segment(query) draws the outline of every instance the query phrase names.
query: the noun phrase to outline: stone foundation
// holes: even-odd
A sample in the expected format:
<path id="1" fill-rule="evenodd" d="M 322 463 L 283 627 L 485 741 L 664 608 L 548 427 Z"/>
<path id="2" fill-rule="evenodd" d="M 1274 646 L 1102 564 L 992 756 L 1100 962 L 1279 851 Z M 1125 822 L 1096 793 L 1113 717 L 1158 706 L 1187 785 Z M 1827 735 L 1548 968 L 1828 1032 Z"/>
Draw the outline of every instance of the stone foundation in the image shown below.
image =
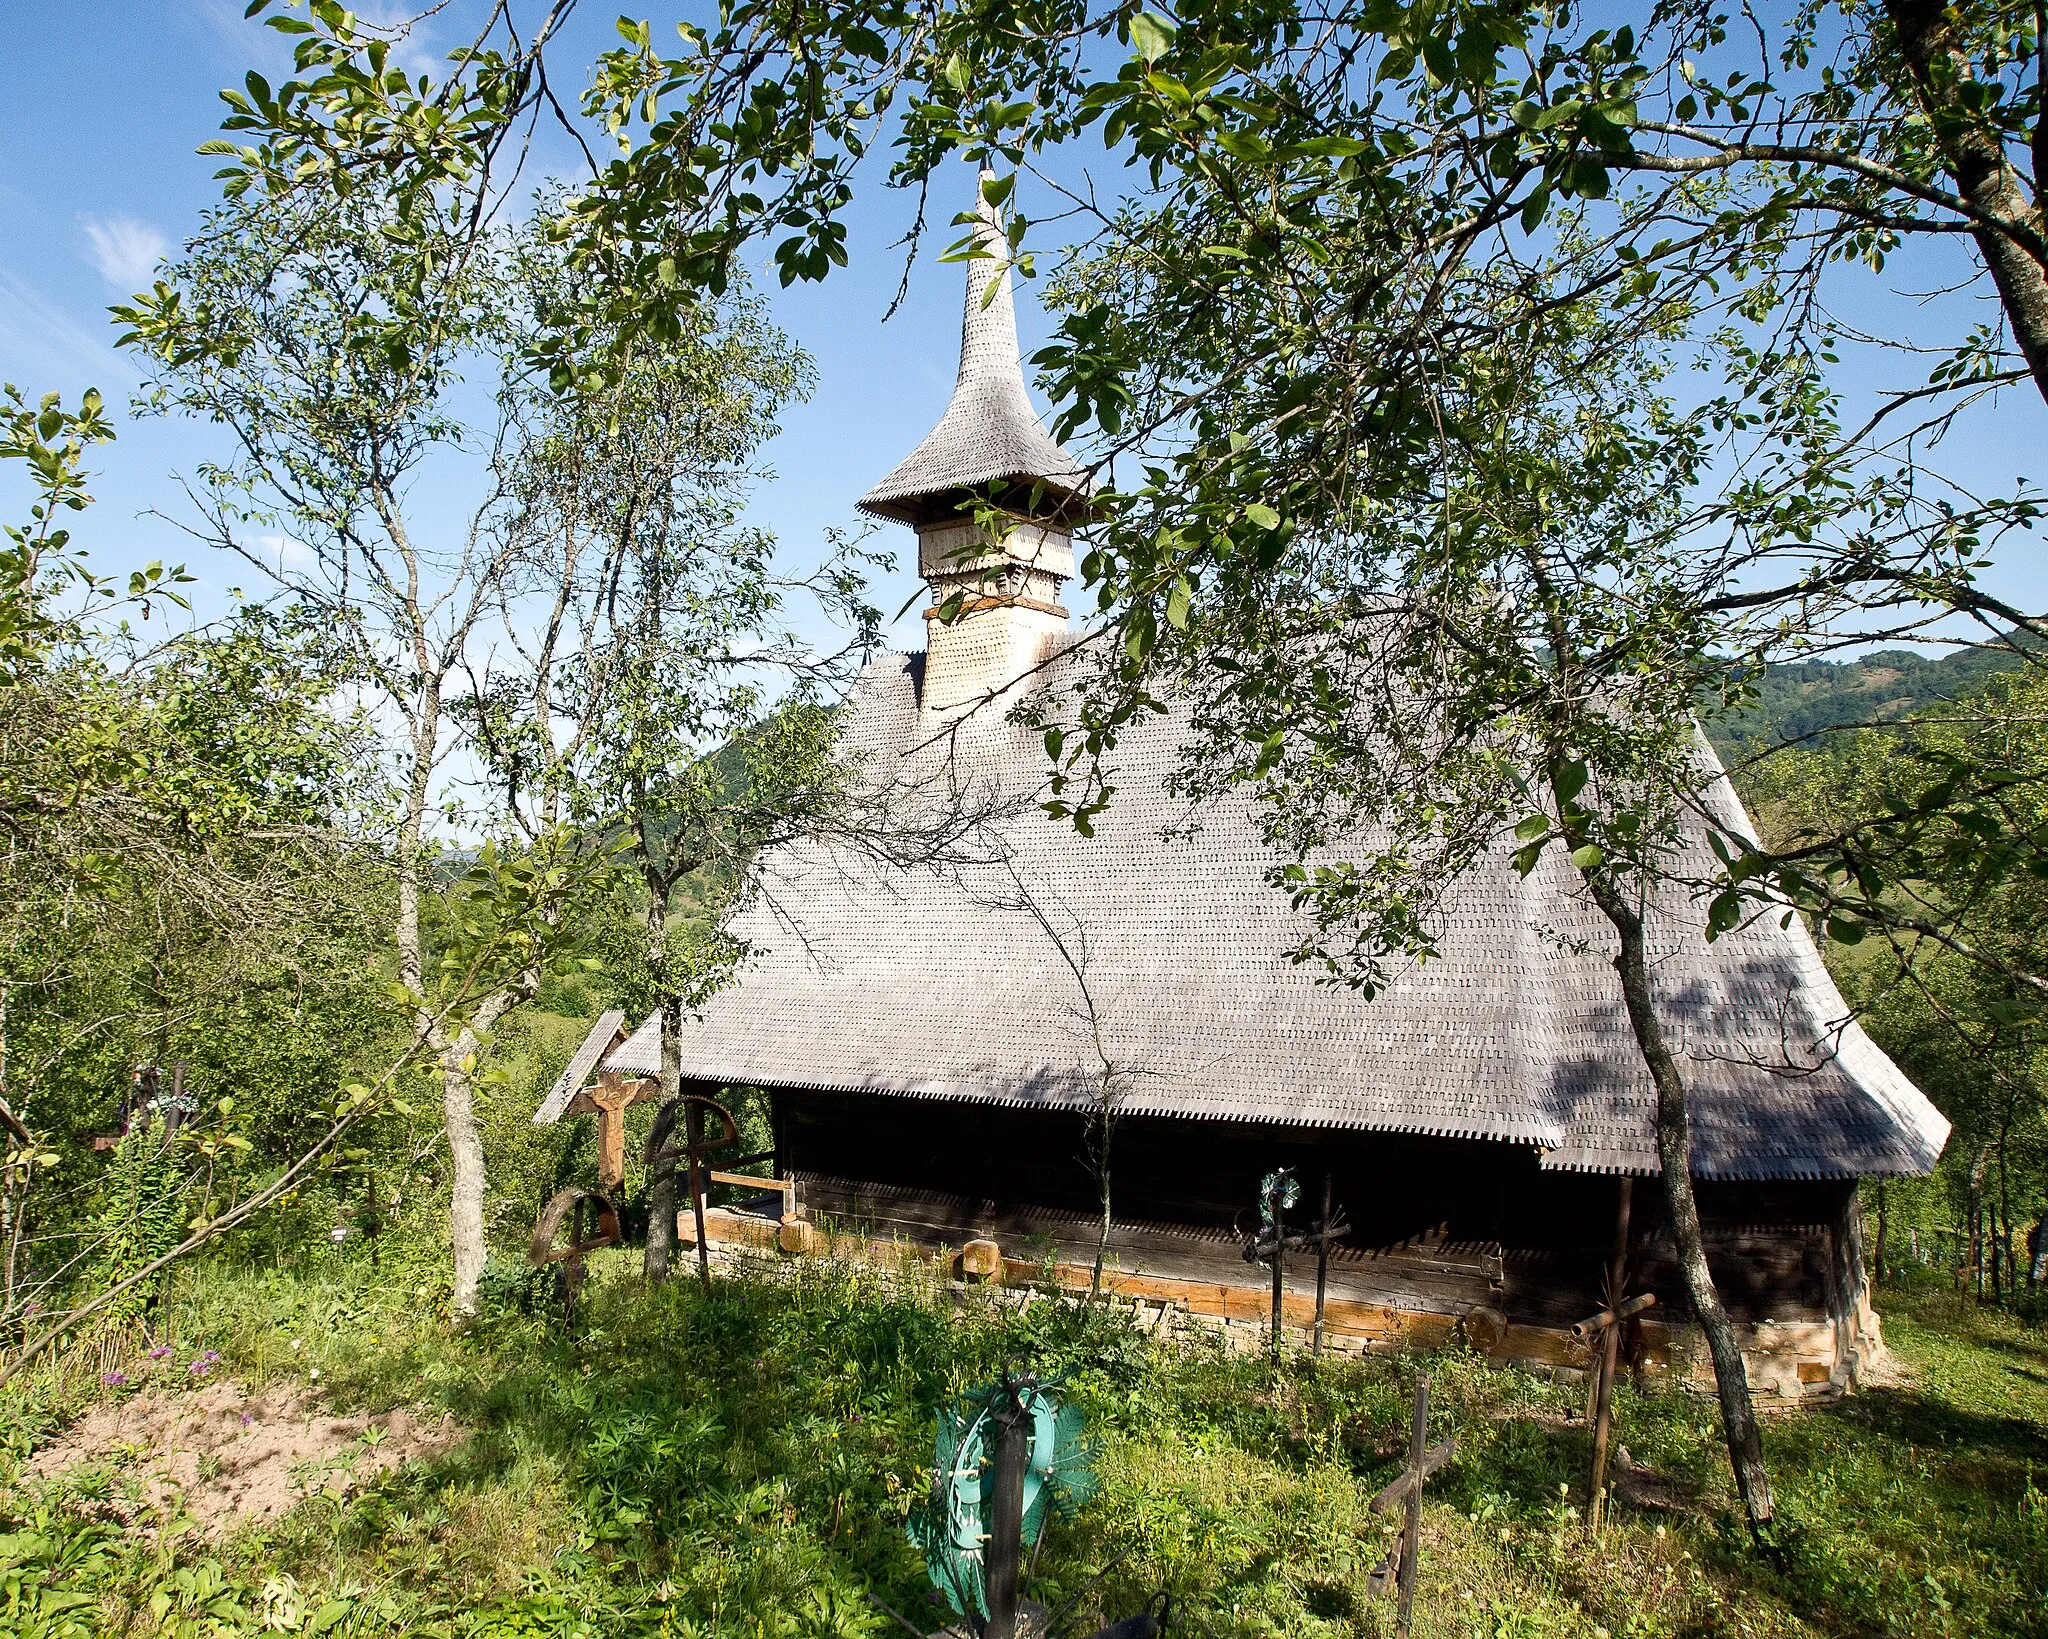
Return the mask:
<path id="1" fill-rule="evenodd" d="M 1093 1269 L 1085 1264 L 1004 1258 L 991 1241 L 974 1242 L 968 1252 L 831 1230 L 800 1217 L 777 1220 L 723 1208 L 706 1208 L 706 1234 L 716 1261 L 732 1266 L 823 1255 L 903 1274 L 917 1273 L 957 1290 L 997 1288 L 1003 1299 L 1024 1305 L 1055 1294 L 1072 1298 L 1088 1292 Z M 1465 1316 L 1331 1298 L 1324 1307 L 1324 1349 L 1340 1357 L 1437 1349 L 1459 1341 L 1499 1362 L 1575 1377 L 1587 1372 L 1593 1353 L 1562 1329 L 1506 1323 L 1490 1311 Z M 1739 1327 L 1753 1395 L 1793 1402 L 1835 1397 L 1889 1365 L 1877 1320 L 1865 1297 L 1845 1323 L 1827 1320 L 1758 1323 Z M 1202 1282 L 1113 1269 L 1103 1275 L 1106 1296 L 1130 1308 L 1141 1330 L 1164 1337 L 1219 1338 L 1231 1352 L 1261 1352 L 1269 1347 L 1270 1286 Z M 1639 1369 L 1652 1378 L 1712 1391 L 1713 1369 L 1697 1327 L 1642 1320 Z M 1290 1290 L 1283 1295 L 1283 1343 L 1292 1352 L 1313 1345 L 1314 1296 Z M 695 1247 L 692 1217 L 686 1211 L 677 1218 L 680 1245 Z"/>

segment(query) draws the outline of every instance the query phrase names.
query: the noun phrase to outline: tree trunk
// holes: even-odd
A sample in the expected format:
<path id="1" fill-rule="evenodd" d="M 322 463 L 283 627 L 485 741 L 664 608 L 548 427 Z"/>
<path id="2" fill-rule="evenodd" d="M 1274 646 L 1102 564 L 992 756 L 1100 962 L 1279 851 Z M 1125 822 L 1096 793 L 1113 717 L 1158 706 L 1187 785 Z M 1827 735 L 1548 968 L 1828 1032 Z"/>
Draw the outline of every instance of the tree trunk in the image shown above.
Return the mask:
<path id="1" fill-rule="evenodd" d="M 643 1271 L 646 1280 L 657 1284 L 667 1278 L 675 1242 L 675 1226 L 678 1207 L 676 1145 L 683 1142 L 687 1128 L 679 1129 L 681 1085 L 680 1042 L 681 1003 L 679 998 L 665 994 L 660 998 L 661 1034 L 659 1057 L 660 1110 L 665 1112 L 666 1140 L 656 1148 L 650 1173 L 649 1216 Z"/>
<path id="2" fill-rule="evenodd" d="M 1949 9 L 1941 0 L 1884 0 L 1901 55 L 1959 193 L 1979 212 L 2014 231 L 1981 224 L 1973 230 L 2017 343 L 2043 397 L 2048 399 L 2048 266 L 2020 240 L 2024 233 L 2038 240 L 2041 222 L 1997 135 L 1966 107 L 1957 91 L 1974 80 L 1967 55 L 1957 45 Z"/>
<path id="3" fill-rule="evenodd" d="M 658 1062 L 660 1124 L 666 1128 L 667 1138 L 655 1147 L 650 1157 L 648 1229 L 643 1261 L 643 1278 L 657 1284 L 666 1279 L 674 1247 L 677 1201 L 674 1145 L 681 1140 L 676 1127 L 681 1089 L 679 1024 L 680 1000 L 670 993 L 666 959 L 666 886 L 657 871 L 646 867 L 649 857 L 643 845 L 643 880 L 647 891 L 646 932 L 649 966 L 656 979 L 661 1026 Z"/>
<path id="4" fill-rule="evenodd" d="M 1981 1302 L 1984 1295 L 1984 1181 L 1990 1158 L 1990 1147 L 1981 1146 L 1969 1176 L 1968 1225 L 1968 1241 L 1966 1259 L 1967 1278 L 1976 1299 Z"/>
<path id="5" fill-rule="evenodd" d="M 672 1153 L 654 1155 L 649 1172 L 648 1221 L 643 1260 L 643 1276 L 650 1284 L 661 1284 L 667 1277 L 674 1247 L 677 1206 L 676 1165 Z M 671 1108 L 665 1100 L 659 1108 Z M 671 1117 L 670 1131 L 672 1136 L 674 1123 Z"/>
<path id="6" fill-rule="evenodd" d="M 2011 1205 L 2008 1178 L 2008 1145 L 2010 1124 L 2009 1119 L 2001 1123 L 1998 1141 L 1998 1221 L 1997 1244 L 1998 1259 L 2003 1279 L 2004 1296 L 2016 1296 L 2017 1282 L 2014 1272 Z"/>
<path id="7" fill-rule="evenodd" d="M 1597 904 L 1617 932 L 1620 948 L 1615 962 L 1631 1027 L 1657 1095 L 1656 1135 L 1662 1182 L 1680 1267 L 1715 1370 L 1726 1445 L 1753 1535 L 1763 1545 L 1773 1517 L 1773 1502 L 1739 1341 L 1708 1266 L 1690 1171 L 1690 1130 L 1684 1081 L 1654 1008 L 1642 920 L 1599 866 L 1583 874 Z"/>
<path id="8" fill-rule="evenodd" d="M 450 1226 L 454 1285 L 452 1307 L 457 1316 L 474 1316 L 478 1299 L 478 1288 L 487 1253 L 484 1224 L 485 1162 L 474 1111 L 474 1071 L 477 1037 L 465 1028 L 441 1052 L 444 1119 L 451 1156 Z"/>
<path id="9" fill-rule="evenodd" d="M 1100 1298 L 1108 1245 L 1113 1225 L 1111 1175 L 1111 1148 L 1113 1136 L 1113 1116 L 1108 1106 L 1110 1095 L 1105 1091 L 1103 1108 L 1097 1112 L 1095 1140 L 1092 1146 L 1098 1187 L 1099 1223 L 1091 1280 L 1090 1298 L 1092 1302 Z"/>

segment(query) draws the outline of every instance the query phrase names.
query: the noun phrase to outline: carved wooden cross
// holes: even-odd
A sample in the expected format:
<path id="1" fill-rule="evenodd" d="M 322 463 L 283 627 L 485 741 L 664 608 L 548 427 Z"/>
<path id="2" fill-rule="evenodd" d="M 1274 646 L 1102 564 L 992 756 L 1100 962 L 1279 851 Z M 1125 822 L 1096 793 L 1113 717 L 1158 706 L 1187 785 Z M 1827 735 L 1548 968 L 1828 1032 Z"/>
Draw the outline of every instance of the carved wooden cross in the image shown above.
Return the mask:
<path id="1" fill-rule="evenodd" d="M 1417 1374 L 1409 1458 L 1405 1471 L 1372 1499 L 1369 1510 L 1376 1515 L 1389 1514 L 1397 1504 L 1405 1504 L 1403 1529 L 1397 1547 L 1369 1572 L 1368 1587 L 1375 1596 L 1398 1590 L 1397 1636 L 1410 1634 L 1419 1542 L 1422 1489 L 1428 1477 L 1448 1463 L 1458 1450 L 1456 1436 L 1432 1446 L 1426 1446 L 1429 1378 L 1425 1372 Z"/>
<path id="2" fill-rule="evenodd" d="M 640 1092 L 639 1080 L 629 1082 L 623 1072 L 608 1069 L 600 1072 L 598 1083 L 589 1094 L 599 1114 L 599 1168 L 602 1187 L 608 1190 L 620 1189 L 624 1180 L 624 1111 Z"/>

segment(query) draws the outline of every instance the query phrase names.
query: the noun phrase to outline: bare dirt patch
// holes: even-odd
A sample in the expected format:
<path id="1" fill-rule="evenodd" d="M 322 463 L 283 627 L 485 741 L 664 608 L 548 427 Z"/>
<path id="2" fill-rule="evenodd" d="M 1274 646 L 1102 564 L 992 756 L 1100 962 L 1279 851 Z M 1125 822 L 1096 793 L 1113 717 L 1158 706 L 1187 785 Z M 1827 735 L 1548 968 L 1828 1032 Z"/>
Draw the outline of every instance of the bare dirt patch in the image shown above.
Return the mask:
<path id="1" fill-rule="evenodd" d="M 320 1492 L 344 1496 L 407 1462 L 440 1456 L 457 1446 L 465 1433 L 450 1417 L 424 1422 L 402 1408 L 376 1416 L 336 1416 L 302 1385 L 278 1384 L 255 1390 L 224 1380 L 187 1393 L 152 1390 L 98 1404 L 27 1464 L 29 1472 L 47 1478 L 87 1462 L 114 1471 L 117 1496 L 146 1508 L 162 1508 L 176 1493 L 184 1509 L 210 1534 L 277 1519 L 298 1502 Z"/>

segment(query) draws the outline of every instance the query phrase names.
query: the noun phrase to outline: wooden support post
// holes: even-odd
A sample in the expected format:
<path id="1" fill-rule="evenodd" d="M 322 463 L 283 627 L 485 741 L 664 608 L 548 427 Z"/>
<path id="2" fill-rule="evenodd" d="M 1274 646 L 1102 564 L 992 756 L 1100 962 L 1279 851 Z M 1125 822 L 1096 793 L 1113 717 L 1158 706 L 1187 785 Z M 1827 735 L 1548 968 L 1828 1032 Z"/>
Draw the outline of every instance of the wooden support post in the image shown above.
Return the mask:
<path id="1" fill-rule="evenodd" d="M 687 1096 L 684 1100 L 687 1166 L 697 1245 L 700 1279 L 707 1290 L 710 1285 L 709 1253 L 705 1216 L 705 1183 L 702 1160 L 703 1138 L 703 1105 L 699 1099 Z"/>
<path id="2" fill-rule="evenodd" d="M 996 1433 L 993 1488 L 985 1566 L 985 1592 L 989 1615 L 981 1639 L 1016 1639 L 1022 1564 L 1022 1515 L 1032 1430 L 1025 1396 L 1005 1377 L 992 1418 Z"/>
<path id="3" fill-rule="evenodd" d="M 1614 1318 L 1603 1328 L 1598 1368 L 1588 1520 L 1590 1531 L 1597 1536 L 1603 1522 L 1614 1382 L 1617 1370 L 1628 1256 L 1632 1179 L 1625 1175 L 1619 1179 L 1615 1236 L 1609 1267 L 1606 1299 Z"/>
<path id="4" fill-rule="evenodd" d="M 1274 1239 L 1272 1251 L 1270 1349 L 1272 1360 L 1277 1364 L 1281 1358 L 1284 1297 L 1284 1266 L 1285 1244 L 1284 1210 L 1280 1196 L 1275 1196 L 1273 1206 L 1273 1221 Z"/>
<path id="5" fill-rule="evenodd" d="M 1325 1315 L 1332 1206 L 1332 1173 L 1326 1168 L 1317 1246 L 1317 1269 L 1314 1326 L 1312 1340 L 1312 1357 L 1319 1359 L 1323 1348 L 1325 1329 Z"/>
<path id="6" fill-rule="evenodd" d="M 1399 1567 L 1396 1635 L 1403 1639 L 1410 1635 L 1417 1568 L 1426 1446 L 1429 1379 L 1426 1373 L 1418 1372 L 1416 1380 L 1409 1462 L 1410 1483 L 1406 1500 L 1401 1558 Z"/>

